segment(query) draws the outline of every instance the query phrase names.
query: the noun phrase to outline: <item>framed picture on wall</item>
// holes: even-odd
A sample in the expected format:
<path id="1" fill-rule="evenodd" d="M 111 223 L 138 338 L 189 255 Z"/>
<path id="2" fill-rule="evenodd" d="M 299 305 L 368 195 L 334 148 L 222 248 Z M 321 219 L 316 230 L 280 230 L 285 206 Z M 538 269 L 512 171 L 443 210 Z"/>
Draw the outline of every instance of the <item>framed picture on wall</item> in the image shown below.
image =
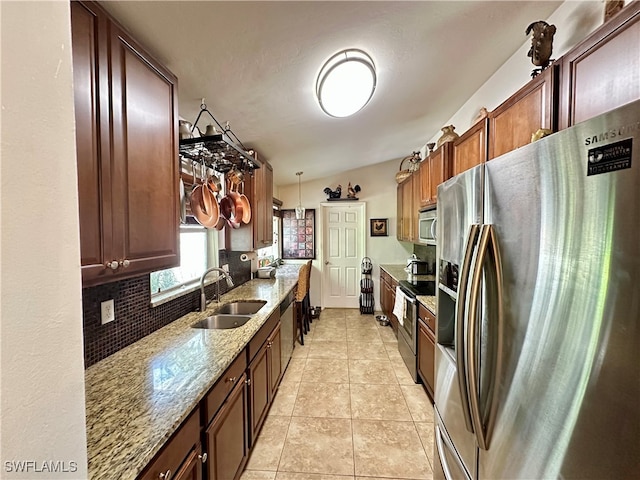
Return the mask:
<path id="1" fill-rule="evenodd" d="M 370 236 L 374 237 L 377 236 L 388 236 L 388 219 L 370 219 Z"/>
<path id="2" fill-rule="evenodd" d="M 282 209 L 282 259 L 315 259 L 315 209 L 306 209 L 304 219 L 297 219 L 293 209 Z"/>

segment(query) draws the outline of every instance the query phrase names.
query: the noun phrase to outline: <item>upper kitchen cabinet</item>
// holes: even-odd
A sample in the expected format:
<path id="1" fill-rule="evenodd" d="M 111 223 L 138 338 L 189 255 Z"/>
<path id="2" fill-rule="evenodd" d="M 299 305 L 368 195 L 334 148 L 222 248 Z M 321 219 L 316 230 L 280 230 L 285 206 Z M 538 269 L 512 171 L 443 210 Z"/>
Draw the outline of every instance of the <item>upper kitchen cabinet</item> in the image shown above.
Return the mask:
<path id="1" fill-rule="evenodd" d="M 640 2 L 636 1 L 629 4 L 609 21 L 562 57 L 559 128 L 563 129 L 640 98 Z"/>
<path id="2" fill-rule="evenodd" d="M 174 266 L 179 263 L 178 235 L 179 226 L 178 176 L 177 81 L 174 75 L 153 59 L 99 6 L 92 2 L 71 2 L 71 10 L 79 200 L 82 275 L 84 286 L 94 285 Z"/>
<path id="3" fill-rule="evenodd" d="M 453 142 L 452 177 L 469 169 L 485 162 L 487 157 L 487 147 L 486 140 L 488 125 L 488 119 L 483 119 L 472 126 L 461 136 Z"/>
<path id="4" fill-rule="evenodd" d="M 451 177 L 451 161 L 452 151 L 451 142 L 447 142 L 434 151 L 421 163 L 419 171 L 419 208 L 422 209 L 435 206 L 437 201 L 437 187 L 442 183 Z"/>
<path id="5" fill-rule="evenodd" d="M 397 188 L 397 213 L 398 217 L 397 234 L 397 240 L 402 241 L 413 242 L 417 237 L 417 225 L 418 207 L 416 201 L 417 195 L 414 194 L 414 191 L 419 188 L 418 173 L 414 173 L 400 183 Z"/>
<path id="6" fill-rule="evenodd" d="M 250 251 L 270 246 L 273 242 L 273 167 L 266 161 L 260 160 L 256 151 L 254 159 L 260 168 L 254 170 L 252 175 L 245 174 L 242 188 L 249 199 L 251 208 L 251 222 L 246 225 L 241 225 L 239 229 L 226 228 L 226 244 L 237 251 Z"/>
<path id="7" fill-rule="evenodd" d="M 557 129 L 557 113 L 556 109 L 557 99 L 557 66 L 553 65 L 537 76 L 489 114 L 488 159 L 492 159 L 529 143 L 533 134 L 539 129 L 547 129 L 553 132 Z"/>

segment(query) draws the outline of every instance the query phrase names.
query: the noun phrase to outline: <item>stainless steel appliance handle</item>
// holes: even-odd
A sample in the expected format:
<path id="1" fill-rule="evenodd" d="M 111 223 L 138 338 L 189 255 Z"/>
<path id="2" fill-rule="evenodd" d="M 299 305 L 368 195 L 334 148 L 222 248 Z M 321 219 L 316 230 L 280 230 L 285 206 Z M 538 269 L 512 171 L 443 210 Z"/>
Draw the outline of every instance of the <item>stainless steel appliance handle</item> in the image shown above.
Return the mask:
<path id="1" fill-rule="evenodd" d="M 431 233 L 431 237 L 435 240 L 437 240 L 436 231 L 436 225 L 437 219 L 434 219 L 432 223 L 431 224 L 431 230 L 430 228 Z"/>
<path id="2" fill-rule="evenodd" d="M 472 256 L 479 232 L 480 228 L 479 224 L 472 224 L 469 230 L 459 283 L 455 324 L 456 324 L 455 342 L 455 346 L 457 370 L 457 376 L 463 413 L 467 430 L 473 433 L 473 425 L 471 417 L 469 401 L 469 391 L 466 380 L 467 374 L 466 375 L 467 367 L 465 363 L 466 326 L 465 317 L 465 306 L 467 294 L 467 287 Z"/>
<path id="3" fill-rule="evenodd" d="M 470 390 L 470 397 L 471 415 L 478 445 L 481 449 L 488 450 L 496 416 L 498 385 L 501 373 L 503 332 L 503 313 L 502 309 L 503 301 L 501 262 L 493 225 L 483 225 L 481 229 L 477 256 L 471 286 L 469 306 L 469 320 L 468 327 L 471 340 L 467 345 L 467 357 L 468 363 L 467 380 Z M 497 320 L 497 333 L 495 337 L 495 349 L 492 360 L 488 362 L 487 367 L 491 368 L 487 375 L 493 381 L 489 390 L 488 413 L 484 422 L 480 409 L 480 389 L 477 365 L 478 349 L 476 343 L 478 339 L 478 305 L 483 274 L 483 266 L 488 259 L 492 267 L 490 274 L 495 287 L 497 302 L 493 303 L 490 299 L 487 303 L 493 311 L 495 304 L 495 312 L 489 312 L 489 316 L 495 313 Z"/>

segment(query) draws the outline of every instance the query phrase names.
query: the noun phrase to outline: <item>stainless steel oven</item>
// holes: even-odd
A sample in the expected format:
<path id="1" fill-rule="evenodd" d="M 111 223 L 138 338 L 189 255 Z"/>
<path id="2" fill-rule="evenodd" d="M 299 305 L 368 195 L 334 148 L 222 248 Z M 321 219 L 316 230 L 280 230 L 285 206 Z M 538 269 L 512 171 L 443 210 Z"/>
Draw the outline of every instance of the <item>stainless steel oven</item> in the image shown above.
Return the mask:
<path id="1" fill-rule="evenodd" d="M 418 318 L 417 295 L 435 295 L 435 282 L 421 280 L 409 281 L 403 280 L 399 282 L 400 294 L 404 296 L 404 313 L 402 321 L 398 329 L 398 349 L 414 381 L 418 384 L 417 365 L 417 332 Z"/>

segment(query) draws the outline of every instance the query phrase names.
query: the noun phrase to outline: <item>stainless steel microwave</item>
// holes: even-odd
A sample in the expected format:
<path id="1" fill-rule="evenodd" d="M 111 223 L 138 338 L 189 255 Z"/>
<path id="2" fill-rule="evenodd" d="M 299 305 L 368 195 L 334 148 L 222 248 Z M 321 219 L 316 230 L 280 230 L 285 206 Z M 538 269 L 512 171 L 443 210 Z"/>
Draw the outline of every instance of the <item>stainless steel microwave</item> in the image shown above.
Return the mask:
<path id="1" fill-rule="evenodd" d="M 419 213 L 419 241 L 421 244 L 436 245 L 436 231 L 437 213 L 435 209 Z"/>

